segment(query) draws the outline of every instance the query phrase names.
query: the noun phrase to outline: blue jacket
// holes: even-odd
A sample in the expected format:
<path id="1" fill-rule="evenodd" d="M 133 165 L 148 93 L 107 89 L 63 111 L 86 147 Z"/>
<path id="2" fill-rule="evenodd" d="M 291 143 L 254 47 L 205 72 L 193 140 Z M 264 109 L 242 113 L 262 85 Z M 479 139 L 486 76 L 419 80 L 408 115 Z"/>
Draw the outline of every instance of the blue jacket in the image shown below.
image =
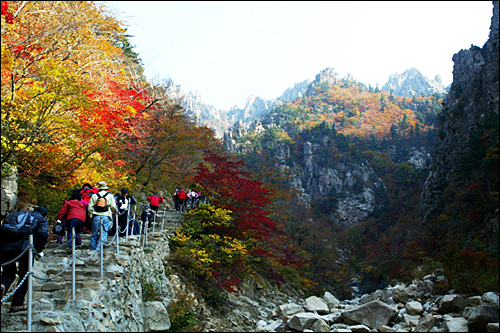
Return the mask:
<path id="1" fill-rule="evenodd" d="M 42 252 L 44 249 L 49 237 L 49 230 L 48 223 L 39 212 L 34 211 L 28 212 L 34 219 L 30 226 L 30 234 L 34 234 L 34 245 L 37 252 Z M 1 247 L 2 251 L 17 250 L 24 250 L 29 244 L 29 237 L 28 235 L 23 239 L 18 239 L 14 240 L 2 238 Z"/>

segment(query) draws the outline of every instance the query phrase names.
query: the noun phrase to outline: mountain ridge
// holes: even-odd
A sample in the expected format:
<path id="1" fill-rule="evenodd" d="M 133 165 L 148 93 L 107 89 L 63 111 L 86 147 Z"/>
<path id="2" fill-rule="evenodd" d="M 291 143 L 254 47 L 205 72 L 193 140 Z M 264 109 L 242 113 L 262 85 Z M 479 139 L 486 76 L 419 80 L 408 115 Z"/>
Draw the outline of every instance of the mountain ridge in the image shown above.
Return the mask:
<path id="1" fill-rule="evenodd" d="M 254 94 L 248 95 L 244 108 L 239 108 L 234 106 L 228 110 L 218 109 L 211 105 L 204 103 L 198 91 L 188 93 L 182 100 L 181 105 L 184 109 L 186 114 L 190 116 L 193 120 L 202 125 L 206 125 L 215 130 L 217 138 L 222 138 L 228 130 L 241 120 L 243 125 L 247 126 L 253 121 L 259 118 L 274 108 L 285 103 L 290 102 L 298 98 L 314 93 L 314 87 L 324 83 L 331 83 L 337 79 L 337 75 L 332 68 L 325 68 L 318 73 L 313 81 L 308 79 L 297 83 L 287 89 L 277 98 L 266 99 Z M 424 95 L 428 96 L 435 93 L 444 94 L 447 90 L 443 85 L 439 75 L 436 75 L 435 79 L 431 80 L 421 74 L 418 69 L 412 68 L 400 74 L 392 74 L 382 89 L 388 92 L 393 91 L 394 95 L 399 95 L 409 97 Z M 349 74 L 346 79 L 353 79 Z"/>

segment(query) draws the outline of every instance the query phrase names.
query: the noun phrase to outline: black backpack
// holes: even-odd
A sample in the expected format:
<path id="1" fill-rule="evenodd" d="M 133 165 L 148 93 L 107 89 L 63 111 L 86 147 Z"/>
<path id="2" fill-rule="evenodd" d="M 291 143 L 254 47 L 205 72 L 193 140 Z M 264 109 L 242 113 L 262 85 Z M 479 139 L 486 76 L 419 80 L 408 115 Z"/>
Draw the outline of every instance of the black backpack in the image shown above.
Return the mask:
<path id="1" fill-rule="evenodd" d="M 2 224 L 1 228 L 3 236 L 8 236 L 3 239 L 10 239 L 11 236 L 15 240 L 24 238 L 30 234 L 30 228 L 35 218 L 30 214 L 22 211 L 15 211 L 17 212 L 12 212 L 7 216 Z"/>
<path id="2" fill-rule="evenodd" d="M 94 211 L 97 212 L 106 212 L 110 209 L 109 208 L 106 197 L 109 193 L 110 192 L 106 192 L 102 197 L 99 192 L 98 194 L 97 192 L 97 198 L 96 202 L 94 206 Z"/>

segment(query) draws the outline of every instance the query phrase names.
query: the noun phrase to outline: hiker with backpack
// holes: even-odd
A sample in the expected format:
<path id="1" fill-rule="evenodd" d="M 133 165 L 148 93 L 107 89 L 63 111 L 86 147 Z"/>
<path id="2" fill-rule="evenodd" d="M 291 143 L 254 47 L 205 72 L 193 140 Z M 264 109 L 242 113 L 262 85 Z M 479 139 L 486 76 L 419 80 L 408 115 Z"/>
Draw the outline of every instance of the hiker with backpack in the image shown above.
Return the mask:
<path id="1" fill-rule="evenodd" d="M 141 218 L 143 222 L 143 227 L 141 231 L 141 233 L 144 233 L 144 228 L 151 228 L 151 224 L 153 220 L 153 216 L 154 212 L 151 210 L 149 206 L 146 206 L 142 212 L 141 214 Z"/>
<path id="2" fill-rule="evenodd" d="M 62 219 L 66 219 L 66 228 L 68 236 L 69 244 L 69 250 L 71 250 L 72 244 L 72 229 L 74 226 L 76 236 L 75 245 L 77 246 L 81 245 L 81 241 L 80 234 L 83 227 L 84 222 L 87 216 L 87 208 L 81 200 L 81 194 L 79 190 L 74 190 L 69 200 L 64 203 L 62 207 L 57 216 L 57 222 L 60 223 Z"/>
<path id="3" fill-rule="evenodd" d="M 98 190 L 96 187 L 92 187 L 89 183 L 85 183 L 80 191 L 81 195 L 81 200 L 85 205 L 87 208 L 90 201 L 91 196 L 98 192 Z M 83 232 L 86 233 L 91 233 L 91 217 L 87 215 L 85 221 L 84 219 Z"/>
<path id="4" fill-rule="evenodd" d="M 46 208 L 40 206 L 35 208 L 32 212 L 25 212 L 19 211 L 10 213 L 2 224 L 1 241 L 1 263 L 6 263 L 18 257 L 29 245 L 29 235 L 33 234 L 33 242 L 35 250 L 43 256 L 43 251 L 49 238 L 49 230 L 48 223 L 46 219 L 48 212 Z M 29 268 L 29 257 L 28 250 L 24 254 L 8 265 L 3 266 L 3 270 L 1 276 L 1 297 L 2 299 L 15 279 L 17 273 L 20 282 L 28 272 Z M 28 283 L 26 279 L 23 284 L 19 287 L 13 295 L 10 309 L 10 313 L 28 311 L 24 304 L 25 298 L 28 288 Z M 17 262 L 18 268 L 16 266 Z"/>
<path id="5" fill-rule="evenodd" d="M 181 187 L 178 187 L 178 188 L 173 195 L 175 206 L 176 211 L 181 212 L 184 210 L 184 203 L 186 196 L 186 194 L 184 190 L 183 191 Z"/>
<path id="6" fill-rule="evenodd" d="M 136 199 L 132 196 L 128 194 L 128 188 L 123 188 L 120 193 L 118 193 L 115 197 L 118 209 L 118 215 L 119 213 L 118 220 L 118 225 L 120 229 L 119 237 L 122 237 L 126 235 L 126 229 L 129 215 L 130 207 L 136 204 Z"/>
<path id="7" fill-rule="evenodd" d="M 155 213 L 156 214 L 158 210 L 160 204 L 163 202 L 164 198 L 155 193 L 156 194 L 147 197 L 148 202 L 150 203 L 150 207 Z"/>
<path id="8" fill-rule="evenodd" d="M 191 189 L 187 195 L 188 199 L 189 198 L 190 203 L 190 207 L 192 210 L 195 206 L 196 208 L 196 202 L 198 195 L 197 197 L 197 192 L 192 189 Z"/>
<path id="9" fill-rule="evenodd" d="M 100 191 L 92 196 L 89 202 L 88 209 L 88 213 L 91 218 L 93 233 L 91 239 L 90 250 L 100 250 L 100 245 L 99 241 L 100 237 L 100 223 L 102 218 L 103 224 L 103 233 L 102 238 L 103 242 L 107 239 L 108 233 L 113 216 L 112 213 L 117 211 L 115 199 L 112 193 L 108 192 L 109 186 L 103 181 L 98 183 L 97 189 Z"/>

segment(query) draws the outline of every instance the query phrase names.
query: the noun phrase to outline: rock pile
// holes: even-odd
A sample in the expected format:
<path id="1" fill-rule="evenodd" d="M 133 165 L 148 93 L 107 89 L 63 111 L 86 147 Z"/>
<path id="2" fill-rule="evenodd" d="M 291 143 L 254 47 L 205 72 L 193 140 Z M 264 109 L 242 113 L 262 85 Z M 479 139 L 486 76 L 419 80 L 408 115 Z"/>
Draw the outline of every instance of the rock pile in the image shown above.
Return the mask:
<path id="1" fill-rule="evenodd" d="M 312 296 L 299 304 L 291 303 L 281 305 L 268 314 L 267 320 L 258 320 L 255 331 L 262 332 L 416 332 L 499 332 L 499 297 L 497 293 L 488 292 L 481 295 L 465 297 L 450 290 L 446 295 L 440 295 L 435 293 L 446 280 L 442 270 L 438 270 L 433 274 L 425 276 L 422 280 L 416 281 L 409 285 L 394 282 L 384 290 L 378 290 L 370 294 L 366 294 L 352 300 L 340 301 L 327 291 L 322 297 Z"/>

